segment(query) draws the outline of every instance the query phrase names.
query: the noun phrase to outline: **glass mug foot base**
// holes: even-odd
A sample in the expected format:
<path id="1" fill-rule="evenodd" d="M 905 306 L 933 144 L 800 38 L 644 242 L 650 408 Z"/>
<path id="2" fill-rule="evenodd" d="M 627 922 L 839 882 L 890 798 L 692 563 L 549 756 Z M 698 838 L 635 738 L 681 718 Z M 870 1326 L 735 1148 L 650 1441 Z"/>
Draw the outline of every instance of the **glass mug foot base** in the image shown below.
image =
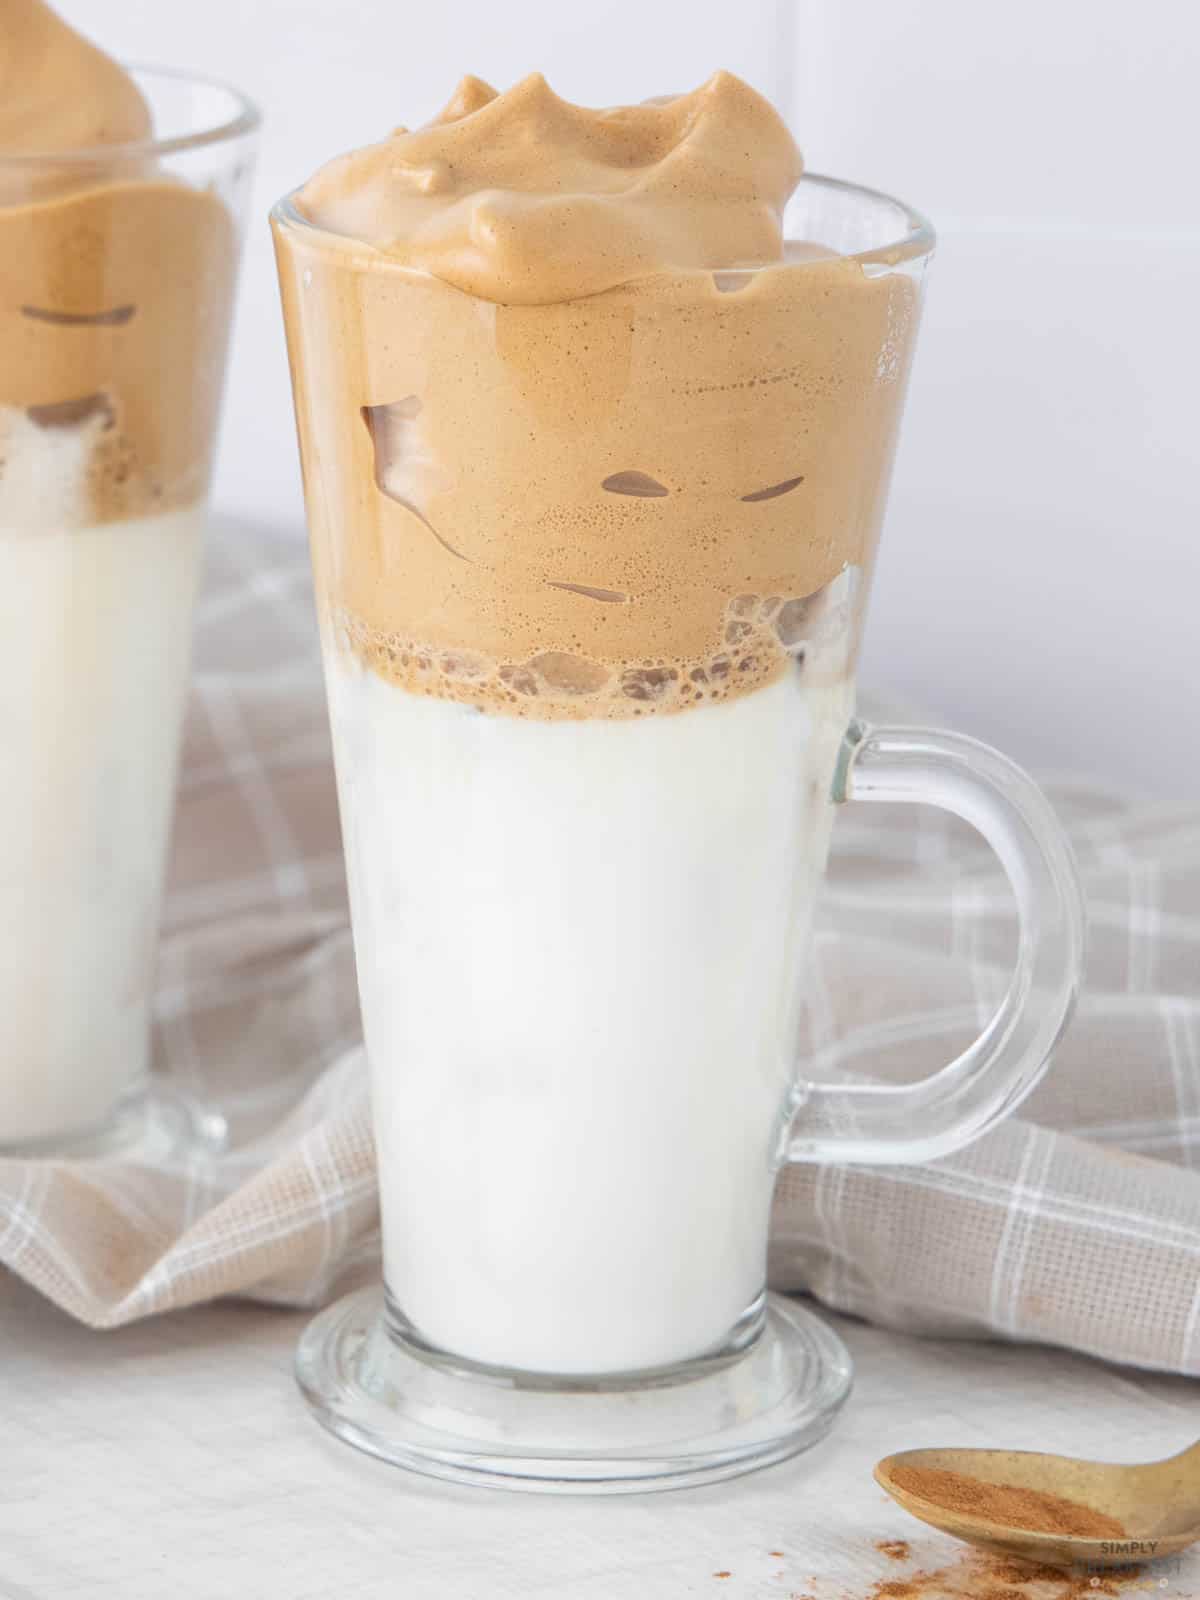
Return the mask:
<path id="1" fill-rule="evenodd" d="M 742 1351 L 656 1373 L 601 1379 L 548 1378 L 469 1367 L 411 1342 L 386 1319 L 382 1287 L 352 1292 L 319 1314 L 304 1331 L 296 1356 L 296 1380 L 316 1417 L 333 1435 L 383 1460 L 436 1478 L 491 1487 L 561 1493 L 646 1492 L 719 1481 L 784 1459 L 815 1444 L 829 1430 L 851 1387 L 852 1365 L 844 1344 L 821 1319 L 788 1299 L 768 1295 L 762 1333 Z"/>
<path id="2" fill-rule="evenodd" d="M 107 1121 L 95 1128 L 9 1144 L 0 1137 L 0 1156 L 18 1159 L 111 1160 L 153 1165 L 170 1162 L 189 1152 L 217 1154 L 225 1147 L 228 1129 L 223 1115 L 164 1085 L 155 1084 L 130 1096 L 119 1105 Z"/>

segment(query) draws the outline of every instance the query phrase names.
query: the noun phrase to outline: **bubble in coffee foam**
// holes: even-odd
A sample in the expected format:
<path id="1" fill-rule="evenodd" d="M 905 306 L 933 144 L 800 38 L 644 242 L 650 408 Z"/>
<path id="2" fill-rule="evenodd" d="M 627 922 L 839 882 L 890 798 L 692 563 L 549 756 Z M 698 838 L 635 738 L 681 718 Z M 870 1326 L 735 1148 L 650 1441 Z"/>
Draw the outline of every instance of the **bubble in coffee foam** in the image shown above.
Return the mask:
<path id="1" fill-rule="evenodd" d="M 812 597 L 802 597 L 780 603 L 774 618 L 775 631 L 783 648 L 790 651 L 799 648 L 809 636 L 812 630 Z"/>
<path id="2" fill-rule="evenodd" d="M 645 701 L 656 701 L 662 699 L 678 680 L 678 671 L 670 667 L 636 667 L 628 669 L 621 674 L 620 682 L 621 692 L 632 700 Z"/>
<path id="3" fill-rule="evenodd" d="M 523 662 L 493 662 L 477 650 L 438 651 L 413 640 L 373 633 L 352 613 L 342 614 L 338 626 L 344 644 L 385 676 L 405 687 L 486 709 L 500 706 L 512 714 L 545 717 L 618 719 L 724 701 L 774 679 L 790 666 L 808 671 L 807 653 L 812 650 L 815 667 L 827 678 L 847 671 L 851 648 L 848 602 L 854 591 L 853 573 L 844 572 L 820 593 L 787 601 L 777 596 L 736 595 L 728 602 L 726 632 L 736 623 L 740 642 L 700 661 L 654 661 L 626 664 L 617 670 L 578 651 L 542 651 Z M 784 648 L 778 622 L 786 613 L 804 636 Z"/>
<path id="4" fill-rule="evenodd" d="M 735 293 L 745 288 L 754 280 L 754 269 L 744 268 L 713 272 L 713 283 L 718 292 L 725 293 Z"/>
<path id="5" fill-rule="evenodd" d="M 623 593 L 594 586 L 562 581 L 549 580 L 549 587 L 576 594 L 604 603 L 624 603 L 629 598 Z"/>
<path id="6" fill-rule="evenodd" d="M 854 640 L 854 613 L 860 578 L 855 568 L 846 568 L 838 577 L 813 595 L 784 602 L 773 616 L 772 626 L 781 645 L 795 659 L 805 664 L 810 677 L 828 681 L 848 671 Z"/>
<path id="7" fill-rule="evenodd" d="M 424 515 L 432 476 L 435 482 L 439 476 L 435 461 L 422 448 L 418 425 L 422 405 L 418 396 L 409 395 L 399 400 L 386 404 L 361 407 L 361 414 L 373 444 L 376 483 L 382 492 Z"/>
<path id="8" fill-rule="evenodd" d="M 439 660 L 439 667 L 448 679 L 458 679 L 473 680 L 485 677 L 490 670 L 486 658 L 467 650 L 461 650 L 444 653 Z"/>
<path id="9" fill-rule="evenodd" d="M 98 418 L 102 430 L 110 429 L 115 421 L 115 412 L 112 400 L 106 393 L 101 391 L 63 401 L 27 406 L 26 413 L 32 422 L 43 428 L 68 427 Z"/>
<path id="10" fill-rule="evenodd" d="M 759 503 L 791 492 L 800 486 L 804 481 L 804 476 L 801 475 L 741 496 L 743 503 Z"/>
<path id="11" fill-rule="evenodd" d="M 498 675 L 501 682 L 516 693 L 527 696 L 536 696 L 539 692 L 538 676 L 530 666 L 520 666 L 513 664 L 505 664 L 499 668 Z"/>
<path id="12" fill-rule="evenodd" d="M 601 486 L 606 492 L 646 498 L 660 498 L 670 493 L 669 489 L 647 473 L 635 470 L 626 470 L 610 475 L 603 480 Z"/>
<path id="13" fill-rule="evenodd" d="M 560 651 L 544 652 L 529 663 L 530 670 L 552 691 L 558 690 L 571 695 L 595 694 L 607 684 L 610 674 L 608 669 L 583 657 Z"/>

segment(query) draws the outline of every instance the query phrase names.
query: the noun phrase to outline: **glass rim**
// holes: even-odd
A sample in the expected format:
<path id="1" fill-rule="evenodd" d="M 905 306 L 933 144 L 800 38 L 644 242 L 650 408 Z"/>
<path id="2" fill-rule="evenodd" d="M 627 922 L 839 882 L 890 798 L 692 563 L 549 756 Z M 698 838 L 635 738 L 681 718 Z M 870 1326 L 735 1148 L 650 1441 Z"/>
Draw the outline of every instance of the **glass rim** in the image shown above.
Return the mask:
<path id="1" fill-rule="evenodd" d="M 879 264 L 893 267 L 928 256 L 937 244 L 933 224 L 916 208 L 888 193 L 855 182 L 817 173 L 803 172 L 792 197 L 808 186 L 894 207 L 904 216 L 906 230 L 890 242 L 859 251 L 838 251 L 837 257 L 866 265 Z M 271 209 L 270 216 L 273 221 L 311 232 L 349 240 L 364 250 L 377 250 L 369 242 L 322 227 L 299 211 L 296 201 L 304 186 L 299 186 L 282 196 Z M 768 270 L 783 263 L 766 262 L 757 265 L 710 269 L 753 273 Z M 812 263 L 802 260 L 785 263 L 791 267 L 800 269 L 824 258 L 814 258 Z M 420 273 L 422 269 L 407 267 L 408 271 Z M 793 242 L 786 234 L 784 242 Z"/>
<path id="2" fill-rule="evenodd" d="M 60 166 L 103 168 L 228 142 L 256 131 L 263 121 L 258 107 L 248 96 L 227 81 L 190 71 L 134 62 L 122 63 L 135 79 L 165 79 L 218 90 L 230 96 L 234 106 L 233 113 L 208 126 L 189 133 L 73 149 L 0 154 L 0 170 L 28 169 L 47 170 Z"/>

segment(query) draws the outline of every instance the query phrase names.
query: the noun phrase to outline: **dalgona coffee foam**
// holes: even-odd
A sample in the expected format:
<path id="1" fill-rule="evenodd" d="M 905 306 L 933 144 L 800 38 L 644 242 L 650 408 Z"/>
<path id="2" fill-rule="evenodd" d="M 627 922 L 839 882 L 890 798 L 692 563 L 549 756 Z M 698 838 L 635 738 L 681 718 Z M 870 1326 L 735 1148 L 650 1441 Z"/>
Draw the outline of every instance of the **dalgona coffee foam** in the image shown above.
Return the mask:
<path id="1" fill-rule="evenodd" d="M 870 567 L 913 321 L 913 286 L 903 274 L 866 275 L 859 263 L 813 246 L 784 248 L 782 211 L 801 174 L 801 158 L 781 118 L 751 88 L 723 72 L 689 96 L 596 112 L 563 102 L 535 75 L 502 95 L 469 78 L 433 123 L 329 164 L 297 194 L 296 209 L 309 224 L 277 227 L 322 612 L 345 646 L 376 672 L 414 691 L 534 718 L 640 716 L 744 694 L 802 660 L 855 573 Z"/>

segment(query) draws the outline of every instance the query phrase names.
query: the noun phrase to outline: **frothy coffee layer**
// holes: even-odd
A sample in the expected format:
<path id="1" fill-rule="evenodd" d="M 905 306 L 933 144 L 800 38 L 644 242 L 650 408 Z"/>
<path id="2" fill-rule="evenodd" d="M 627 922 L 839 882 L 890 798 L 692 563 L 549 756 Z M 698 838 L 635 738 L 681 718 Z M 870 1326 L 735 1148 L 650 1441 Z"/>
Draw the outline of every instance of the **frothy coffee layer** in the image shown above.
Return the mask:
<path id="1" fill-rule="evenodd" d="M 649 660 L 609 664 L 575 653 L 548 650 L 520 663 L 499 663 L 471 649 L 432 650 L 420 641 L 373 632 L 348 611 L 336 619 L 343 643 L 385 678 L 431 696 L 540 717 L 640 716 L 651 711 L 675 710 L 734 698 L 777 677 L 788 660 L 803 674 L 806 683 L 826 685 L 843 681 L 850 670 L 860 570 L 848 567 L 825 587 L 806 598 L 739 596 L 728 605 L 721 649 L 705 659 L 669 660 L 659 656 Z"/>
<path id="2" fill-rule="evenodd" d="M 869 573 L 915 319 L 914 285 L 903 273 L 866 273 L 859 262 L 813 246 L 785 249 L 779 215 L 800 163 L 784 124 L 749 88 L 722 74 L 695 94 L 659 105 L 596 113 L 565 105 L 534 79 L 499 97 L 469 80 L 437 124 L 326 168 L 301 194 L 300 206 L 323 226 L 281 225 L 278 238 L 319 595 L 329 630 L 377 673 L 411 690 L 534 718 L 634 717 L 743 694 L 802 661 L 816 671 L 808 640 L 815 618 L 841 606 L 851 575 Z M 413 198 L 413 149 L 427 165 L 445 159 L 454 176 Z M 571 248 L 542 255 L 546 216 L 556 217 Z M 842 607 L 841 672 L 853 647 L 852 608 Z M 395 147 L 400 175 L 392 196 L 383 151 Z M 472 250 L 432 251 L 453 236 Z"/>
<path id="3" fill-rule="evenodd" d="M 768 102 L 739 79 L 722 71 L 693 93 L 648 104 L 593 111 L 561 100 L 536 73 L 502 95 L 476 78 L 464 78 L 450 103 L 430 125 L 336 160 L 309 181 L 297 200 L 302 213 L 323 227 L 372 244 L 390 256 L 481 298 L 513 305 L 558 302 L 601 291 L 653 272 L 762 263 L 780 257 L 782 210 L 801 173 L 801 157 L 786 127 Z"/>
<path id="4" fill-rule="evenodd" d="M 82 525 L 147 514 L 196 501 L 207 485 L 236 255 L 232 218 L 220 197 L 173 180 L 155 166 L 151 150 L 138 156 L 123 146 L 150 136 L 149 118 L 142 97 L 127 73 L 64 25 L 37 0 L 0 0 L 4 31 L 0 41 L 0 519 L 5 527 L 43 526 L 48 504 L 72 505 Z M 71 481 L 41 482 L 30 462 L 72 463 Z M 91 148 L 89 161 L 40 159 Z M 109 145 L 121 147 L 110 164 L 104 152 Z"/>

